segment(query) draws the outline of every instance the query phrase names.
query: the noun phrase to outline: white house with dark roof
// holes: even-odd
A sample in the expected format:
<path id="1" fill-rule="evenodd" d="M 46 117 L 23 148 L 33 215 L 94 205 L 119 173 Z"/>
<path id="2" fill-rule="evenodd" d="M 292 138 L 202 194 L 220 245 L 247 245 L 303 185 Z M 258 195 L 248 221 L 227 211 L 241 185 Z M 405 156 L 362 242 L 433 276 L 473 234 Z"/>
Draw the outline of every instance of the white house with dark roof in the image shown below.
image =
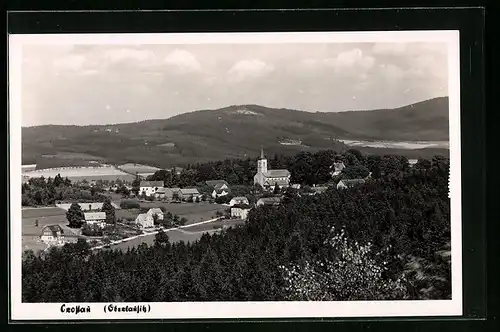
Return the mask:
<path id="1" fill-rule="evenodd" d="M 230 200 L 229 205 L 231 206 L 244 204 L 248 205 L 249 203 L 249 201 L 247 197 L 242 196 L 240 197 L 234 197 Z"/>
<path id="2" fill-rule="evenodd" d="M 105 212 L 85 212 L 84 215 L 84 220 L 87 224 L 92 225 L 98 225 L 99 227 L 103 227 L 105 226 L 106 214 Z"/>
<path id="3" fill-rule="evenodd" d="M 64 244 L 65 240 L 64 235 L 64 231 L 61 226 L 57 225 L 48 225 L 43 228 L 41 232 L 40 239 L 43 242 L 47 244 L 53 245 L 60 244 Z"/>
<path id="4" fill-rule="evenodd" d="M 145 213 L 140 213 L 136 218 L 135 223 L 141 227 L 142 228 L 149 228 L 154 227 L 154 221 L 153 214 Z"/>
<path id="5" fill-rule="evenodd" d="M 329 173 L 333 176 L 337 176 L 340 175 L 342 171 L 345 167 L 345 164 L 342 162 L 335 162 L 331 167 L 329 168 L 333 170 Z"/>
<path id="6" fill-rule="evenodd" d="M 164 186 L 164 182 L 162 181 L 141 181 L 140 183 L 139 194 L 143 194 L 146 196 L 150 196 L 154 195 L 159 188 L 163 188 Z"/>
<path id="7" fill-rule="evenodd" d="M 231 207 L 231 217 L 234 218 L 245 220 L 248 218 L 248 214 L 251 209 L 247 204 L 238 204 L 236 205 Z"/>
<path id="8" fill-rule="evenodd" d="M 267 205 L 268 206 L 276 206 L 280 204 L 281 200 L 281 198 L 279 197 L 268 197 L 264 198 L 260 198 L 257 202 L 256 205 L 259 206 Z"/>
<path id="9" fill-rule="evenodd" d="M 197 188 L 182 188 L 181 190 L 180 188 L 180 193 L 182 200 L 187 201 L 193 201 L 197 198 L 202 196 L 198 190 Z"/>
<path id="10" fill-rule="evenodd" d="M 287 169 L 283 169 L 269 170 L 267 166 L 267 160 L 264 155 L 263 149 L 261 149 L 261 154 L 260 158 L 257 162 L 257 172 L 254 176 L 254 184 L 258 184 L 264 188 L 268 188 L 272 189 L 276 184 L 281 188 L 288 187 L 290 183 L 290 179 L 291 175 Z"/>

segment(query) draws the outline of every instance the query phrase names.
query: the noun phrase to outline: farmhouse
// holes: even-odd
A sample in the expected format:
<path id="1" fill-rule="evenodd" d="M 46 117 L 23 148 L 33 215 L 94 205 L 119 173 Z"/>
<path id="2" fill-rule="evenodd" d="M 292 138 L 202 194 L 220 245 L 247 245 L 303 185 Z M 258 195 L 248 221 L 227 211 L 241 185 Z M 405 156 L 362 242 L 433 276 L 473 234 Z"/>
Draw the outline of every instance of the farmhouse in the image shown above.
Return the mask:
<path id="1" fill-rule="evenodd" d="M 105 212 L 85 212 L 84 214 L 85 222 L 90 225 L 98 225 L 99 227 L 103 227 L 105 226 L 106 214 Z"/>
<path id="2" fill-rule="evenodd" d="M 181 199 L 185 201 L 193 201 L 197 198 L 202 196 L 196 188 L 182 188 L 184 189 L 180 189 L 180 191 Z"/>
<path id="3" fill-rule="evenodd" d="M 333 167 L 333 171 L 329 173 L 333 176 L 336 176 L 341 174 L 342 170 L 345 168 L 345 164 L 342 162 L 337 162 L 330 166 L 331 170 Z"/>
<path id="4" fill-rule="evenodd" d="M 245 197 L 235 197 L 230 200 L 229 205 L 232 206 L 240 204 L 244 204 L 248 205 L 249 203 L 248 199 Z"/>
<path id="5" fill-rule="evenodd" d="M 230 193 L 230 189 L 228 183 L 224 180 L 208 180 L 210 181 L 206 181 L 206 185 L 212 187 L 213 189 L 211 196 L 214 198 L 221 197 L 219 196 L 224 196 Z"/>
<path id="6" fill-rule="evenodd" d="M 139 214 L 136 219 L 135 222 L 137 224 L 142 228 L 149 228 L 154 227 L 154 222 L 153 215 L 148 213 L 141 213 L 143 214 Z"/>
<path id="7" fill-rule="evenodd" d="M 417 164 L 418 160 L 419 159 L 409 159 L 408 162 L 409 162 L 409 166 L 412 167 L 416 164 Z"/>
<path id="8" fill-rule="evenodd" d="M 64 232 L 60 225 L 47 225 L 42 229 L 40 238 L 42 242 L 53 245 L 56 244 L 64 244 Z"/>
<path id="9" fill-rule="evenodd" d="M 344 179 L 340 181 L 339 182 L 337 185 L 337 189 L 341 189 L 352 188 L 357 185 L 359 185 L 365 183 L 365 180 L 363 179 Z"/>
<path id="10" fill-rule="evenodd" d="M 164 215 L 162 210 L 159 208 L 152 208 L 148 210 L 147 214 L 152 216 L 150 217 L 153 217 L 155 215 L 157 216 L 159 220 L 163 220 L 164 219 Z"/>
<path id="11" fill-rule="evenodd" d="M 276 206 L 280 204 L 281 200 L 281 198 L 279 197 L 268 197 L 264 198 L 260 198 L 257 202 L 256 205 L 259 206 L 265 205 L 270 206 Z"/>
<path id="12" fill-rule="evenodd" d="M 245 220 L 248 218 L 248 214 L 250 210 L 250 207 L 246 204 L 238 204 L 232 207 L 231 208 L 231 217 L 240 219 Z"/>
<path id="13" fill-rule="evenodd" d="M 164 199 L 166 198 L 166 194 L 168 190 L 168 188 L 160 187 L 162 188 L 158 188 L 154 194 L 154 197 L 157 199 Z"/>
<path id="14" fill-rule="evenodd" d="M 254 184 L 258 184 L 264 188 L 268 189 L 273 187 L 277 184 L 281 188 L 289 186 L 290 180 L 290 172 L 286 169 L 268 170 L 267 165 L 267 160 L 264 155 L 263 149 L 261 149 L 261 154 L 260 158 L 257 162 L 257 172 L 254 176 Z"/>
<path id="15" fill-rule="evenodd" d="M 140 184 L 139 194 L 143 194 L 146 196 L 151 196 L 155 194 L 158 189 L 164 187 L 164 182 L 162 181 L 141 181 Z"/>

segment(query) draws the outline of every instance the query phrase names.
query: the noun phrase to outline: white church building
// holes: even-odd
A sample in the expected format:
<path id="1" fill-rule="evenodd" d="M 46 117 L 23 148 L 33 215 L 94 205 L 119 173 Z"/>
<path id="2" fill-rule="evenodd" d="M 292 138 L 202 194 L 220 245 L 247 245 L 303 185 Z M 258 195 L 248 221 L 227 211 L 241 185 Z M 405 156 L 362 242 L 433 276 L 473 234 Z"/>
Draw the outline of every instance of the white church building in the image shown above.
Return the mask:
<path id="1" fill-rule="evenodd" d="M 254 176 L 254 185 L 257 184 L 261 185 L 264 188 L 268 188 L 272 189 L 277 184 L 281 188 L 288 187 L 290 183 L 290 179 L 291 173 L 286 169 L 268 170 L 267 161 L 264 155 L 263 149 L 261 147 L 261 154 L 260 158 L 257 162 L 257 172 Z"/>

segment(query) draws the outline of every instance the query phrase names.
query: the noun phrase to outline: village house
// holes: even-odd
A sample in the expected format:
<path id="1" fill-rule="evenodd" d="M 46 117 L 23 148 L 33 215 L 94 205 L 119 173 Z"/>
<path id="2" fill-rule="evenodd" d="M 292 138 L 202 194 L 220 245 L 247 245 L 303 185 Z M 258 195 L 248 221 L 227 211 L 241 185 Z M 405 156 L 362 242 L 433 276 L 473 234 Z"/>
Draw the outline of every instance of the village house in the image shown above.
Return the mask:
<path id="1" fill-rule="evenodd" d="M 265 205 L 272 206 L 276 206 L 280 204 L 281 200 L 281 198 L 279 197 L 268 197 L 264 198 L 260 198 L 257 202 L 256 205 L 259 206 Z"/>
<path id="2" fill-rule="evenodd" d="M 248 218 L 248 214 L 251 209 L 249 205 L 245 204 L 238 204 L 232 207 L 231 208 L 231 218 L 236 218 L 240 219 L 245 220 Z"/>
<path id="3" fill-rule="evenodd" d="M 263 149 L 261 149 L 261 154 L 260 158 L 257 162 L 257 172 L 254 176 L 254 185 L 258 184 L 262 187 L 268 189 L 272 189 L 277 185 L 281 188 L 287 187 L 289 186 L 291 174 L 287 169 L 268 170 L 267 165 L 267 160 L 264 155 Z"/>
<path id="4" fill-rule="evenodd" d="M 214 189 L 211 194 L 211 195 L 214 199 L 218 197 L 228 195 L 230 192 L 229 184 L 224 180 L 210 180 L 205 182 L 206 185 Z"/>
<path id="5" fill-rule="evenodd" d="M 164 182 L 162 181 L 141 181 L 140 183 L 139 194 L 143 194 L 148 197 L 154 195 L 159 188 L 163 188 L 164 186 Z"/>
<path id="6" fill-rule="evenodd" d="M 138 225 L 142 228 L 149 228 L 154 227 L 154 219 L 152 214 L 145 213 L 141 213 L 136 217 L 135 222 Z"/>
<path id="7" fill-rule="evenodd" d="M 164 215 L 163 211 L 159 208 L 152 208 L 148 210 L 147 214 L 148 214 L 152 216 L 156 215 L 158 218 L 158 220 L 162 220 L 164 219 Z"/>
<path id="8" fill-rule="evenodd" d="M 334 169 L 329 173 L 333 176 L 337 176 L 340 175 L 342 171 L 345 167 L 345 164 L 342 162 L 336 162 L 329 168 Z"/>
<path id="9" fill-rule="evenodd" d="M 40 238 L 42 242 L 52 245 L 60 244 L 64 244 L 65 241 L 64 236 L 64 231 L 61 226 L 57 225 L 47 225 L 42 229 Z"/>
<path id="10" fill-rule="evenodd" d="M 416 163 L 417 165 L 418 159 L 409 159 L 408 162 L 410 167 L 413 167 Z"/>
<path id="11" fill-rule="evenodd" d="M 172 201 L 174 198 L 175 192 L 180 199 L 180 188 L 159 188 L 155 194 L 155 197 L 158 199 L 163 199 L 168 201 Z"/>
<path id="12" fill-rule="evenodd" d="M 341 179 L 337 185 L 337 189 L 343 189 L 352 188 L 357 185 L 363 184 L 365 183 L 365 179 L 343 179 L 342 181 Z"/>
<path id="13" fill-rule="evenodd" d="M 181 199 L 184 201 L 193 201 L 197 199 L 199 197 L 201 200 L 201 196 L 202 196 L 196 188 L 182 188 L 184 189 L 180 189 L 180 191 Z"/>
<path id="14" fill-rule="evenodd" d="M 242 196 L 244 197 L 235 197 L 230 200 L 229 205 L 232 206 L 239 204 L 244 204 L 248 205 L 249 203 L 247 197 Z"/>
<path id="15" fill-rule="evenodd" d="M 324 193 L 328 188 L 327 186 L 315 186 L 311 188 L 312 192 L 310 193 L 313 195 Z"/>
<path id="16" fill-rule="evenodd" d="M 297 189 L 297 190 L 301 188 L 301 185 L 299 184 L 292 184 L 291 187 L 293 189 Z"/>
<path id="17" fill-rule="evenodd" d="M 154 194 L 154 197 L 157 199 L 165 199 L 166 197 L 166 193 L 168 189 L 169 188 L 160 187 L 162 188 L 158 188 Z"/>
<path id="18" fill-rule="evenodd" d="M 105 212 L 85 212 L 84 215 L 84 220 L 87 224 L 92 225 L 96 225 L 102 228 L 105 226 L 106 214 Z"/>

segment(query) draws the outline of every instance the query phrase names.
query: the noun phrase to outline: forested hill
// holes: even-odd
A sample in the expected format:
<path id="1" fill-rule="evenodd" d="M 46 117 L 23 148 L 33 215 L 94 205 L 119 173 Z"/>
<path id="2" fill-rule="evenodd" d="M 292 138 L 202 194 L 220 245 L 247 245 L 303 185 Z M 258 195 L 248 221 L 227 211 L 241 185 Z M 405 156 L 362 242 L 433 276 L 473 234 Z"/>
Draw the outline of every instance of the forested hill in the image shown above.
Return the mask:
<path id="1" fill-rule="evenodd" d="M 231 158 L 241 158 L 258 155 L 261 144 L 270 155 L 276 152 L 291 155 L 303 150 L 314 152 L 323 149 L 342 149 L 346 147 L 335 139 L 412 140 L 448 140 L 448 97 L 442 97 L 391 110 L 354 111 L 335 113 L 315 113 L 286 109 L 274 109 L 256 105 L 232 106 L 215 110 L 203 110 L 186 113 L 167 119 L 142 121 L 137 123 L 87 126 L 64 126 L 54 125 L 23 128 L 22 132 L 23 164 L 36 163 L 42 154 L 56 154 L 62 152 L 82 153 L 102 158 L 111 163 L 135 162 L 151 164 L 162 167 L 198 162 L 203 162 Z"/>

